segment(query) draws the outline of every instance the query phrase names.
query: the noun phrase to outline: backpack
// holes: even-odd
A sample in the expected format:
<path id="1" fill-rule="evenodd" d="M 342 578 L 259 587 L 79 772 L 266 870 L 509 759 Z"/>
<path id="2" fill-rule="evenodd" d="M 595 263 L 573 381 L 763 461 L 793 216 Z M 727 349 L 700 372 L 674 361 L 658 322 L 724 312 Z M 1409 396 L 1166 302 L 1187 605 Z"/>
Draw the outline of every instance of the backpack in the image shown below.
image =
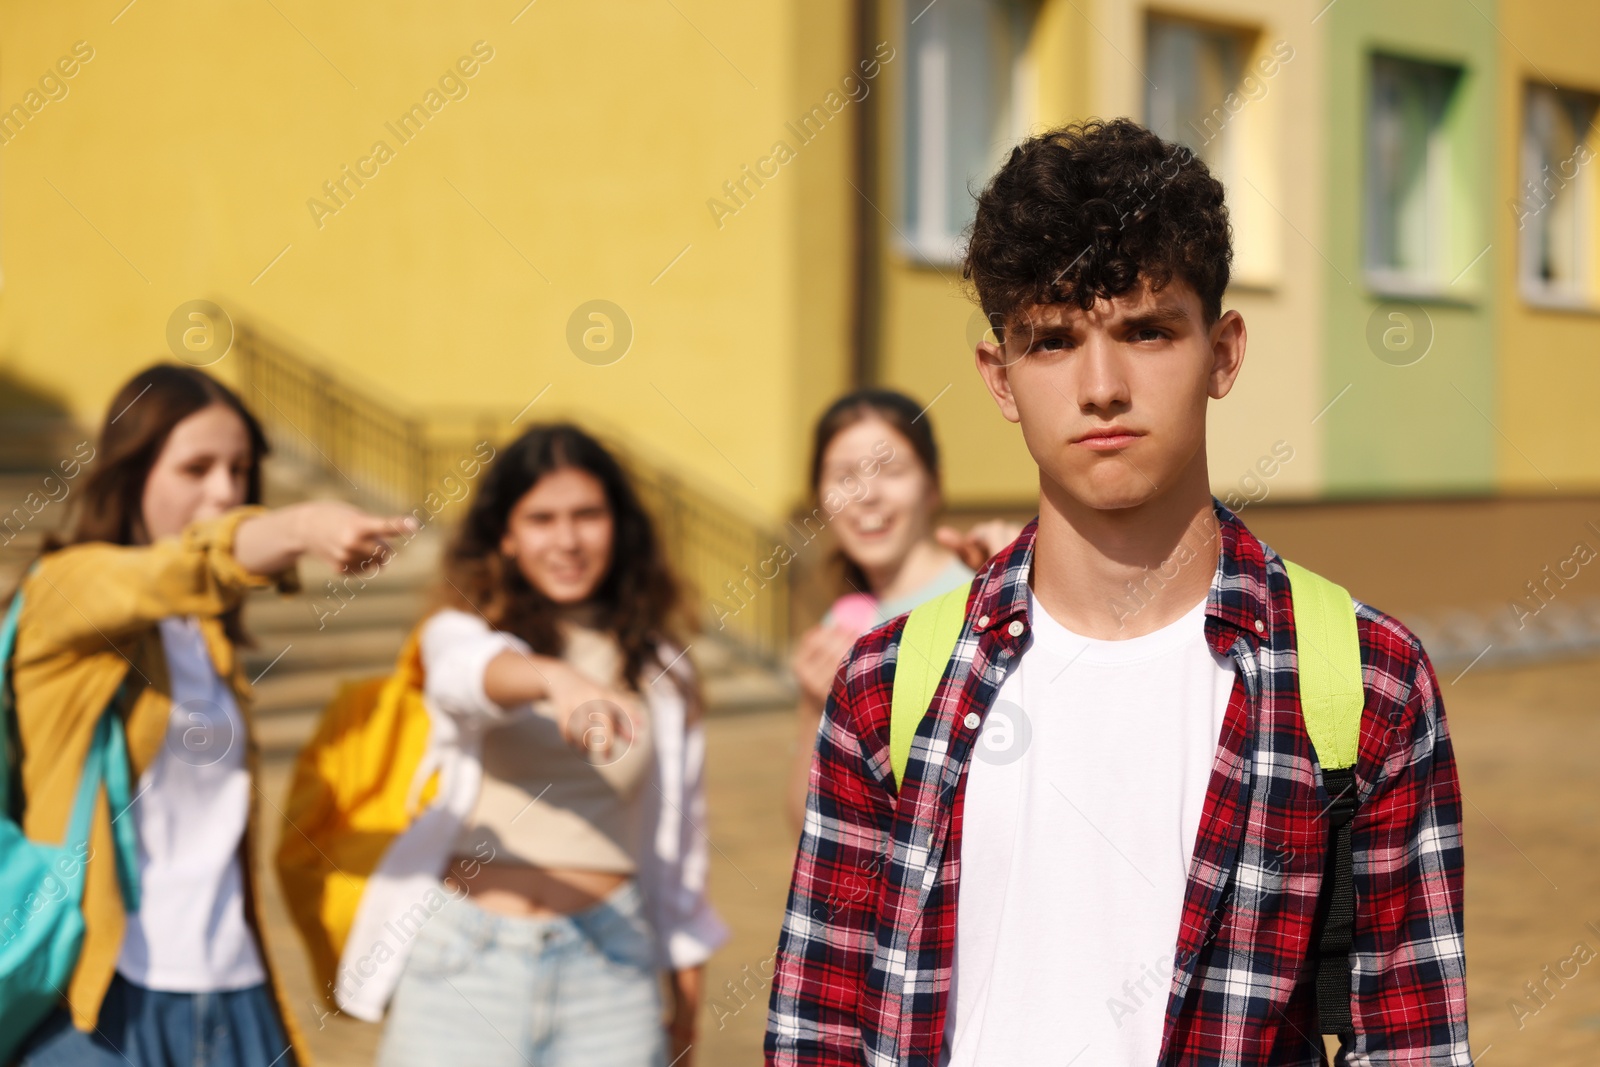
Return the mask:
<path id="1" fill-rule="evenodd" d="M 0 941 L 0 1063 L 8 1063 L 59 1002 L 75 971 L 85 933 L 82 903 L 91 827 L 103 780 L 110 810 L 121 812 L 129 807 L 129 765 L 122 718 L 116 710 L 125 688 L 120 687 L 98 719 L 84 763 L 64 839 L 59 846 L 28 839 L 12 812 L 10 782 L 0 783 Z M 11 776 L 7 740 L 11 735 L 12 702 L 8 676 L 23 598 L 19 586 L 0 630 L 0 780 Z M 139 881 L 134 820 L 112 820 L 115 862 L 125 907 L 131 913 L 139 908 Z"/>
<path id="2" fill-rule="evenodd" d="M 1298 680 L 1303 716 L 1331 801 L 1328 810 L 1330 845 L 1318 915 L 1316 998 L 1319 1033 L 1346 1036 L 1353 1034 L 1350 1003 L 1354 908 L 1351 829 L 1357 803 L 1354 773 L 1364 701 L 1359 642 L 1352 598 L 1344 588 L 1286 560 L 1298 642 Z M 921 605 L 910 613 L 900 640 L 891 703 L 890 758 L 897 790 L 902 782 L 913 742 L 964 627 L 968 589 L 962 586 Z"/>
<path id="3" fill-rule="evenodd" d="M 314 977 L 327 1003 L 338 1007 L 334 994 L 339 963 L 368 883 L 392 842 L 404 833 L 434 797 L 440 780 L 436 769 L 424 766 L 432 726 L 422 696 L 423 671 L 417 632 L 407 639 L 391 675 L 347 684 L 326 705 L 313 738 L 303 747 L 295 763 L 275 865 L 292 919 L 306 945 Z"/>

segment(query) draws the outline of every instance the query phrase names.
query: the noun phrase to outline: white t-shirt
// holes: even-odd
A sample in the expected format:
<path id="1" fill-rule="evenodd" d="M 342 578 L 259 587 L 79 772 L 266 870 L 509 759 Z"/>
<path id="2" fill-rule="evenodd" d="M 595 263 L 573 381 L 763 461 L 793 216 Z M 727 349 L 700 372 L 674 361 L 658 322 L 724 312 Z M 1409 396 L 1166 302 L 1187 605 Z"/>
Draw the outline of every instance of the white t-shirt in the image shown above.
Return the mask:
<path id="1" fill-rule="evenodd" d="M 141 776 L 127 817 L 134 819 L 139 845 L 141 910 L 129 915 L 116 969 L 133 984 L 152 989 L 182 992 L 204 992 L 239 989 L 263 983 L 265 976 L 255 940 L 243 916 L 243 872 L 238 853 L 248 818 L 251 786 L 245 760 L 245 730 L 234 696 L 215 670 L 195 619 L 172 616 L 159 623 L 170 680 L 173 705 L 163 746 Z"/>
<path id="2" fill-rule="evenodd" d="M 953 980 L 942 1061 L 959 1067 L 1033 1063 L 1154 1064 L 1159 1053 L 1188 870 L 1235 671 L 1230 659 L 1214 654 L 1204 636 L 1205 602 L 1158 631 L 1126 640 L 1094 640 L 1071 633 L 1046 614 L 1030 594 L 1031 643 L 1002 684 L 977 740 L 966 786 Z"/>

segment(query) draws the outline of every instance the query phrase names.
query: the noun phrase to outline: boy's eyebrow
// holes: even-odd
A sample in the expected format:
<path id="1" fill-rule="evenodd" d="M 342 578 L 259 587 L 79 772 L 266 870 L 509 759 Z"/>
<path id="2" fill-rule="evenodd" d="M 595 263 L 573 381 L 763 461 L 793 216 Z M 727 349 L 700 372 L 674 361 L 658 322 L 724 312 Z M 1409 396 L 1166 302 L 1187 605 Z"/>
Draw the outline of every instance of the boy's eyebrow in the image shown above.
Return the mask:
<path id="1" fill-rule="evenodd" d="M 1152 327 L 1183 325 L 1188 322 L 1189 316 L 1183 308 L 1172 306 L 1160 306 L 1131 313 L 1121 320 L 1122 327 L 1129 329 L 1138 329 Z"/>
<path id="2" fill-rule="evenodd" d="M 1011 339 L 1011 335 L 1025 335 L 1032 340 L 1057 337 L 1073 337 L 1077 328 L 1067 322 L 1058 320 L 1045 324 L 1034 324 L 1024 321 L 1008 329 L 1007 341 Z"/>

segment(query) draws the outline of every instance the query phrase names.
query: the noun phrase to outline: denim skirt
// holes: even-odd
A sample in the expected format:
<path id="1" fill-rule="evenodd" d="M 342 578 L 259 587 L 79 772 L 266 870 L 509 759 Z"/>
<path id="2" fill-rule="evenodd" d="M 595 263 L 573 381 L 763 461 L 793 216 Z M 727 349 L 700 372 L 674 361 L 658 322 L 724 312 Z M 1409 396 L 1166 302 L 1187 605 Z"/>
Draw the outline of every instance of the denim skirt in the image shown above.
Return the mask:
<path id="1" fill-rule="evenodd" d="M 116 974 L 103 1001 L 95 1033 L 86 1034 L 75 1029 L 66 1010 L 56 1010 L 30 1038 L 18 1061 L 19 1067 L 295 1067 L 296 1060 L 280 1022 L 276 1002 L 267 984 L 236 990 L 196 993 L 151 990 L 135 985 Z"/>

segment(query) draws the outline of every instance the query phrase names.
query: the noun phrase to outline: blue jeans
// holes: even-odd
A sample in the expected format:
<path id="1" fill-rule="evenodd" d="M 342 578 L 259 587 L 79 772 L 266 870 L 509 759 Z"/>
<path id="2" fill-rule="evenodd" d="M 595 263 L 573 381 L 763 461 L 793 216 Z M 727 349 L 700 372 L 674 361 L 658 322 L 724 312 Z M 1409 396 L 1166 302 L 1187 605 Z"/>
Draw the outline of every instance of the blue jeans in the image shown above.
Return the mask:
<path id="1" fill-rule="evenodd" d="M 66 1010 L 55 1011 L 30 1038 L 18 1061 L 19 1067 L 171 1067 L 293 1067 L 296 1063 L 283 1030 L 272 993 L 265 984 L 240 990 L 203 993 L 187 993 L 147 990 L 116 974 L 101 1006 L 96 1032 L 86 1034 L 74 1028 Z"/>
<path id="2" fill-rule="evenodd" d="M 416 935 L 390 1008 L 378 1057 L 379 1067 L 434 1067 L 451 1064 L 496 1067 L 662 1067 L 666 1060 L 659 979 L 652 933 L 644 916 L 638 884 L 629 880 L 597 905 L 571 915 L 538 918 L 498 915 L 452 895 Z"/>

